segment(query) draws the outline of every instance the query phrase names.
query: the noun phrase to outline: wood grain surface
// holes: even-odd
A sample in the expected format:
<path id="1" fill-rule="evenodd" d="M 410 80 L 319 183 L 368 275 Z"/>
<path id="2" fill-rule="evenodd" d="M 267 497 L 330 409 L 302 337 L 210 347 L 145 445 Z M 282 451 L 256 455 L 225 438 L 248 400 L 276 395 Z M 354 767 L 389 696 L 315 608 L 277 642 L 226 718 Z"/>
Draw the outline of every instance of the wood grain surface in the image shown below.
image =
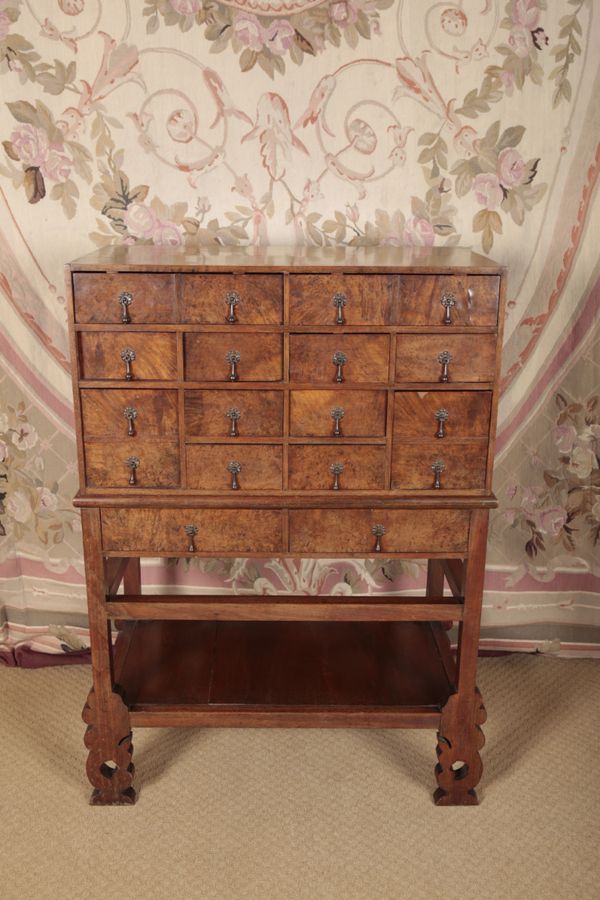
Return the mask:
<path id="1" fill-rule="evenodd" d="M 328 437 L 333 435 L 334 421 L 331 415 L 332 410 L 337 407 L 342 407 L 345 412 L 340 424 L 342 435 L 346 437 L 360 437 L 381 436 L 385 434 L 387 395 L 385 391 L 348 389 L 343 391 L 321 390 L 290 390 L 290 435 L 303 436 Z"/>
<path id="2" fill-rule="evenodd" d="M 441 475 L 441 488 L 447 490 L 484 490 L 486 481 L 487 442 L 483 440 L 469 443 L 434 441 L 414 443 L 394 443 L 392 451 L 392 489 L 418 490 L 433 488 L 434 473 L 431 467 L 433 463 L 439 460 L 444 463 L 444 470 Z"/>
<path id="3" fill-rule="evenodd" d="M 162 488 L 179 486 L 180 480 L 179 457 L 179 446 L 177 442 L 148 442 L 140 440 L 130 444 L 127 438 L 123 442 L 114 443 L 85 443 L 86 479 L 87 485 L 92 488 L 120 488 L 130 490 L 129 479 L 131 471 L 127 464 L 128 457 L 135 457 L 140 460 L 135 472 L 135 486 L 142 488 Z"/>
<path id="4" fill-rule="evenodd" d="M 319 334 L 291 334 L 290 339 L 290 381 L 302 383 L 336 383 L 336 367 L 332 361 L 333 354 L 340 350 L 348 358 L 343 368 L 344 383 L 352 384 L 366 382 L 388 382 L 389 337 L 385 335 L 357 334 L 341 334 L 337 335 Z"/>
<path id="5" fill-rule="evenodd" d="M 258 275 L 226 274 L 228 275 L 210 274 L 208 275 L 186 275 L 181 277 L 182 313 L 182 322 L 187 323 L 216 324 L 225 324 L 229 313 L 228 292 L 236 292 L 240 299 L 235 308 L 235 317 L 238 324 L 281 324 L 283 311 L 282 286 L 283 280 L 281 274 Z"/>
<path id="6" fill-rule="evenodd" d="M 442 409 L 448 413 L 448 417 L 444 424 L 444 438 L 439 440 L 439 452 L 443 451 L 445 444 L 453 440 L 468 437 L 487 437 L 489 429 L 492 392 L 487 391 L 397 391 L 394 395 L 394 440 L 429 438 L 434 438 L 438 430 L 437 412 Z"/>
<path id="7" fill-rule="evenodd" d="M 225 382 L 229 380 L 229 365 L 225 355 L 230 351 L 240 352 L 240 361 L 237 367 L 240 381 L 280 381 L 282 377 L 282 342 L 281 335 L 273 334 L 253 334 L 238 332 L 233 326 L 229 332 L 204 334 L 188 333 L 184 336 L 186 375 L 188 380 Z"/>
<path id="8" fill-rule="evenodd" d="M 135 351 L 135 359 L 131 364 L 133 381 L 150 380 L 171 380 L 177 377 L 176 339 L 174 334 L 125 331 L 121 332 L 84 332 L 79 334 L 81 369 L 82 378 L 88 380 L 117 380 L 125 382 L 125 364 L 121 358 L 121 351 L 129 348 Z"/>
<path id="9" fill-rule="evenodd" d="M 124 448 L 133 447 L 139 440 L 166 439 L 177 437 L 178 428 L 177 403 L 177 392 L 167 390 L 157 390 L 81 389 L 81 396 L 83 427 L 85 440 L 112 441 L 118 438 Z M 137 414 L 133 422 L 134 436 L 128 436 L 128 421 L 123 413 L 126 408 L 134 408 Z"/>
<path id="10" fill-rule="evenodd" d="M 449 367 L 449 382 L 490 382 L 494 380 L 496 361 L 496 336 L 491 334 L 480 334 L 474 335 L 450 333 L 440 334 L 399 334 L 396 339 L 396 363 L 395 370 L 397 382 L 439 382 L 442 368 L 437 356 L 444 351 L 450 351 L 452 358 Z"/>
<path id="11" fill-rule="evenodd" d="M 127 309 L 128 318 L 132 324 L 162 324 L 177 321 L 176 276 L 171 274 L 143 274 L 127 272 L 114 274 L 73 273 L 75 321 L 79 323 L 121 323 L 122 307 L 118 299 L 122 292 L 129 292 L 133 298 Z"/>
<path id="12" fill-rule="evenodd" d="M 196 489 L 219 491 L 231 491 L 232 476 L 226 468 L 231 461 L 238 461 L 242 467 L 237 477 L 240 491 L 247 490 L 282 490 L 282 446 L 247 444 L 235 442 L 230 444 L 208 445 L 204 444 L 188 445 L 186 449 L 187 463 L 188 487 Z"/>
<path id="13" fill-rule="evenodd" d="M 344 468 L 339 477 L 340 491 L 353 490 L 382 490 L 386 487 L 385 480 L 385 466 L 386 450 L 384 446 L 363 445 L 356 447 L 336 443 L 313 445 L 294 445 L 289 447 L 289 490 L 332 490 L 334 477 L 330 470 L 331 463 L 341 463 Z"/>
<path id="14" fill-rule="evenodd" d="M 225 438 L 229 436 L 231 421 L 226 415 L 228 410 L 235 408 L 240 412 L 237 428 L 240 438 L 249 437 L 274 437 L 281 436 L 283 432 L 283 413 L 284 397 L 282 391 L 252 391 L 237 390 L 186 390 L 184 399 L 186 433 L 188 437 L 214 437 Z"/>

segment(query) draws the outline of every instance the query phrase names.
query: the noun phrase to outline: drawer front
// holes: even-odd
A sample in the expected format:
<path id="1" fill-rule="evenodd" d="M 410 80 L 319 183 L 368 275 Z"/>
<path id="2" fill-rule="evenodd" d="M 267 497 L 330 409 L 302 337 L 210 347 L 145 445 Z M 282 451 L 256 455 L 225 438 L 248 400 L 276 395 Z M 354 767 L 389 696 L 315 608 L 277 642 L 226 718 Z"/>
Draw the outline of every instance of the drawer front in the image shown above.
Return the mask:
<path id="1" fill-rule="evenodd" d="M 290 275 L 290 322 L 294 325 L 384 325 L 389 323 L 392 294 L 395 280 L 395 276 L 361 275 L 347 275 Z"/>
<path id="2" fill-rule="evenodd" d="M 444 374 L 443 354 L 448 353 L 450 358 L 447 363 L 448 382 L 490 382 L 494 380 L 496 359 L 496 337 L 492 335 L 461 335 L 449 334 L 401 334 L 397 336 L 396 351 L 396 382 L 440 382 Z"/>
<path id="3" fill-rule="evenodd" d="M 109 332 L 103 333 L 79 333 L 81 378 L 88 380 L 107 380 L 130 381 L 155 380 L 174 380 L 177 376 L 177 364 L 176 339 L 174 334 L 144 333 L 127 331 L 122 333 Z M 129 357 L 129 365 L 122 357 Z M 127 378 L 128 368 L 131 378 Z"/>
<path id="4" fill-rule="evenodd" d="M 127 449 L 128 445 L 147 440 L 176 438 L 178 432 L 177 395 L 175 391 L 162 390 L 102 389 L 84 389 L 80 390 L 82 413 L 84 440 L 111 441 L 118 437 L 121 447 Z"/>
<path id="5" fill-rule="evenodd" d="M 349 383 L 387 382 L 389 363 L 389 336 L 369 334 L 350 335 L 292 334 L 290 338 L 290 380 L 300 383 L 342 383 L 338 380 Z M 344 361 L 341 366 L 334 361 L 338 353 L 343 354 L 339 359 Z"/>
<path id="6" fill-rule="evenodd" d="M 289 519 L 290 553 L 319 553 L 373 555 L 376 539 L 371 530 L 376 525 L 384 525 L 385 533 L 380 539 L 382 556 L 388 553 L 461 552 L 467 549 L 469 527 L 469 510 L 446 510 L 316 509 L 304 510 L 290 510 Z"/>
<path id="7" fill-rule="evenodd" d="M 283 432 L 283 391 L 235 390 L 191 390 L 185 392 L 185 427 L 187 437 L 280 437 Z"/>
<path id="8" fill-rule="evenodd" d="M 283 280 L 281 275 L 215 275 L 187 275 L 182 277 L 182 321 L 186 323 L 217 324 L 281 324 L 283 304 Z"/>
<path id="9" fill-rule="evenodd" d="M 282 339 L 280 335 L 238 333 L 232 329 L 231 334 L 227 333 L 203 334 L 189 333 L 184 336 L 185 348 L 186 376 L 189 380 L 204 381 L 280 381 L 282 377 Z"/>
<path id="10" fill-rule="evenodd" d="M 414 275 L 406 275 L 398 277 L 398 292 L 397 301 L 392 308 L 393 324 L 406 325 L 486 326 L 497 325 L 499 297 L 499 276 L 439 275 L 424 276 Z"/>
<path id="11" fill-rule="evenodd" d="M 239 490 L 282 490 L 282 446 L 237 444 L 219 445 L 188 445 L 186 449 L 187 459 L 187 475 L 188 487 L 202 490 L 229 491 L 234 490 L 233 485 L 237 483 Z"/>
<path id="12" fill-rule="evenodd" d="M 365 446 L 355 447 L 338 444 L 292 445 L 289 449 L 289 490 L 332 490 L 337 483 L 337 490 L 383 490 L 385 486 L 385 446 Z"/>
<path id="13" fill-rule="evenodd" d="M 185 556 L 194 555 L 190 548 L 191 542 L 197 553 L 276 553 L 285 549 L 283 545 L 283 526 L 281 510 L 230 509 L 226 510 L 195 509 L 105 509 L 101 513 L 103 548 L 108 551 L 129 551 L 139 553 L 166 553 Z M 186 525 L 198 530 L 192 537 L 186 531 Z"/>
<path id="14" fill-rule="evenodd" d="M 404 391 L 394 393 L 394 440 L 400 440 L 404 438 L 439 438 L 441 453 L 445 442 L 468 437 L 487 437 L 489 430 L 492 392 L 482 391 L 429 391 L 423 392 Z"/>
<path id="15" fill-rule="evenodd" d="M 167 274 L 155 274 L 125 273 L 115 274 L 73 273 L 75 320 L 79 323 L 165 324 L 178 321 L 175 276 Z"/>
<path id="16" fill-rule="evenodd" d="M 350 390 L 345 391 L 333 390 L 298 390 L 290 392 L 290 435 L 295 436 L 310 436 L 327 437 L 331 436 L 356 437 L 384 436 L 386 427 L 386 391 Z"/>
<path id="17" fill-rule="evenodd" d="M 483 490 L 485 486 L 488 447 L 486 442 L 481 441 L 476 443 L 448 443 L 443 445 L 439 442 L 394 445 L 392 453 L 392 490 L 428 490 L 434 488 L 436 480 L 436 473 L 433 466 L 439 462 L 443 467 L 439 473 L 439 481 L 441 490 Z"/>
<path id="18" fill-rule="evenodd" d="M 86 443 L 84 446 L 87 486 L 97 488 L 156 488 L 177 487 L 180 481 L 178 444 L 174 442 L 136 442 L 132 447 L 127 440 L 116 443 Z"/>

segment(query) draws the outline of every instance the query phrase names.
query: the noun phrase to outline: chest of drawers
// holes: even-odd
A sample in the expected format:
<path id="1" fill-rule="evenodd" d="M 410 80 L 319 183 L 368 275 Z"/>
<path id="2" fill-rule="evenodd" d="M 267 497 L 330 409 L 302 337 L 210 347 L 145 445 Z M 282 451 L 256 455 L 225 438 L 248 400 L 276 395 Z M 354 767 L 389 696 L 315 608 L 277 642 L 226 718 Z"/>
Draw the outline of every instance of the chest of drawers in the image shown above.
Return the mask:
<path id="1" fill-rule="evenodd" d="M 202 255 L 143 246 L 102 249 L 67 266 L 73 375 L 81 488 L 75 501 L 82 514 L 94 683 L 84 710 L 89 775 L 97 805 L 134 802 L 131 726 L 192 725 L 371 727 L 430 727 L 438 730 L 435 800 L 440 805 L 476 803 L 485 712 L 475 682 L 488 513 L 495 503 L 491 485 L 504 286 L 503 268 L 467 250 L 447 249 L 411 253 L 394 248 L 225 248 Z M 427 559 L 426 595 L 350 597 L 149 594 L 141 585 L 141 557 L 406 557 Z M 459 649 L 455 660 L 447 638 L 446 624 L 459 622 Z"/>

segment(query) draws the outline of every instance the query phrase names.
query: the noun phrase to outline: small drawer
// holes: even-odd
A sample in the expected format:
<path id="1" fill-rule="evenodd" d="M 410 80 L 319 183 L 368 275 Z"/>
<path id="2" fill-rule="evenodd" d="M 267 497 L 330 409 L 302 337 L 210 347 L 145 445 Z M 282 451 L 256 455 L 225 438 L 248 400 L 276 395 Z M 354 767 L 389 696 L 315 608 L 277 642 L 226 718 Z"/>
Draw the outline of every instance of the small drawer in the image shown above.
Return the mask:
<path id="1" fill-rule="evenodd" d="M 361 275 L 316 275 L 290 275 L 290 324 L 295 325 L 314 325 L 324 326 L 346 325 L 389 325 L 393 292 L 395 288 L 395 276 Z"/>
<path id="2" fill-rule="evenodd" d="M 232 330 L 231 333 L 218 333 L 208 334 L 188 333 L 184 335 L 186 375 L 188 380 L 225 382 L 244 381 L 280 381 L 282 377 L 282 340 L 281 335 L 239 333 Z"/>
<path id="3" fill-rule="evenodd" d="M 101 510 L 103 548 L 107 551 L 127 551 L 146 554 L 163 553 L 175 556 L 191 556 L 195 553 L 232 553 L 236 555 L 251 553 L 276 553 L 284 550 L 282 510 L 229 509 L 225 510 L 207 509 L 124 509 L 112 508 Z"/>
<path id="4" fill-rule="evenodd" d="M 152 442 L 138 441 L 131 447 L 125 439 L 118 443 L 85 443 L 84 448 L 87 486 L 95 488 L 165 488 L 178 486 L 180 481 L 178 444 L 174 442 Z"/>
<path id="5" fill-rule="evenodd" d="M 282 447 L 271 445 L 235 444 L 214 445 L 188 445 L 186 449 L 187 459 L 187 480 L 189 488 L 204 490 L 222 491 L 243 490 L 282 490 Z"/>
<path id="6" fill-rule="evenodd" d="M 496 336 L 487 334 L 468 335 L 446 334 L 401 334 L 397 335 L 395 369 L 397 382 L 431 382 L 440 383 L 464 382 L 468 383 L 492 382 L 495 376 L 496 354 Z"/>
<path id="7" fill-rule="evenodd" d="M 106 332 L 102 333 L 90 332 L 80 333 L 79 337 L 81 378 L 85 380 L 116 380 L 120 381 L 173 380 L 177 378 L 177 363 L 176 338 L 174 334 L 131 332 Z"/>
<path id="8" fill-rule="evenodd" d="M 498 317 L 499 291 L 499 276 L 447 275 L 404 275 L 398 277 L 397 300 L 393 307 L 393 324 L 406 325 L 443 325 L 451 327 L 480 326 L 496 326 Z"/>
<path id="9" fill-rule="evenodd" d="M 386 427 L 386 392 L 374 390 L 292 390 L 290 394 L 290 432 L 292 436 L 307 437 L 311 436 L 326 437 L 371 437 L 384 436 Z"/>
<path id="10" fill-rule="evenodd" d="M 185 428 L 187 437 L 240 437 L 281 437 L 283 432 L 283 391 L 243 390 L 190 390 L 185 392 Z"/>
<path id="11" fill-rule="evenodd" d="M 321 444 L 317 445 L 292 445 L 289 449 L 289 489 L 302 491 L 309 490 L 383 490 L 385 486 L 385 447 L 364 445 L 357 447 L 339 444 Z"/>
<path id="12" fill-rule="evenodd" d="M 432 552 L 461 552 L 467 549 L 469 530 L 469 510 L 341 509 L 329 509 L 289 510 L 289 530 L 290 552 L 314 554 L 329 553 L 336 555 L 365 555 L 403 553 L 426 554 Z M 378 536 L 372 532 L 376 526 L 383 526 L 383 533 Z M 381 549 L 376 552 L 377 544 Z"/>
<path id="13" fill-rule="evenodd" d="M 489 430 L 492 394 L 488 391 L 404 391 L 394 393 L 394 440 L 411 439 L 425 439 L 438 438 L 441 448 L 447 442 L 468 437 L 487 437 Z"/>
<path id="14" fill-rule="evenodd" d="M 242 275 L 200 274 L 182 276 L 182 321 L 186 323 L 215 324 L 281 324 L 283 304 L 283 281 L 281 275 Z"/>
<path id="15" fill-rule="evenodd" d="M 178 322 L 175 275 L 165 274 L 120 273 L 115 274 L 73 273 L 75 321 L 81 323 L 161 324 Z"/>
<path id="16" fill-rule="evenodd" d="M 291 334 L 290 339 L 290 380 L 299 383 L 368 383 L 387 382 L 389 365 L 389 339 L 388 335 L 352 334 L 329 335 L 317 334 Z"/>
<path id="17" fill-rule="evenodd" d="M 442 446 L 442 442 L 395 444 L 392 453 L 392 490 L 430 490 L 438 486 L 442 490 L 483 490 L 485 486 L 488 448 L 487 442 L 479 441 L 468 443 L 449 443 Z"/>
<path id="18" fill-rule="evenodd" d="M 129 445 L 141 441 L 170 438 L 176 440 L 178 431 L 177 396 L 175 391 L 161 390 L 105 389 L 82 389 L 80 393 L 81 401 L 84 440 L 105 441 L 114 442 L 115 438 L 119 439 L 121 447 L 126 449 Z"/>

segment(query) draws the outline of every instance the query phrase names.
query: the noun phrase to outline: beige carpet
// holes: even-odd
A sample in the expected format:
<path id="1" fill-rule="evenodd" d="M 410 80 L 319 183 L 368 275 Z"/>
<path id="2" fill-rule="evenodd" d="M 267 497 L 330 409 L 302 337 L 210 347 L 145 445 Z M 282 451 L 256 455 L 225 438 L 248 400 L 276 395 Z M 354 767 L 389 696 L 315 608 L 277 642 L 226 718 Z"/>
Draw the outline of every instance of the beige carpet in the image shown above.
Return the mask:
<path id="1" fill-rule="evenodd" d="M 600 897 L 599 843 L 600 823 L 600 662 L 516 656 L 481 660 L 479 681 L 489 713 L 480 808 L 438 809 L 432 805 L 434 742 L 433 731 L 139 730 L 134 735 L 139 800 L 134 808 L 89 808 L 80 713 L 91 675 L 87 666 L 33 671 L 0 669 L 0 896 L 5 900 L 132 898 L 235 900 L 372 900 L 476 900 L 508 898 L 583 900 Z"/>

